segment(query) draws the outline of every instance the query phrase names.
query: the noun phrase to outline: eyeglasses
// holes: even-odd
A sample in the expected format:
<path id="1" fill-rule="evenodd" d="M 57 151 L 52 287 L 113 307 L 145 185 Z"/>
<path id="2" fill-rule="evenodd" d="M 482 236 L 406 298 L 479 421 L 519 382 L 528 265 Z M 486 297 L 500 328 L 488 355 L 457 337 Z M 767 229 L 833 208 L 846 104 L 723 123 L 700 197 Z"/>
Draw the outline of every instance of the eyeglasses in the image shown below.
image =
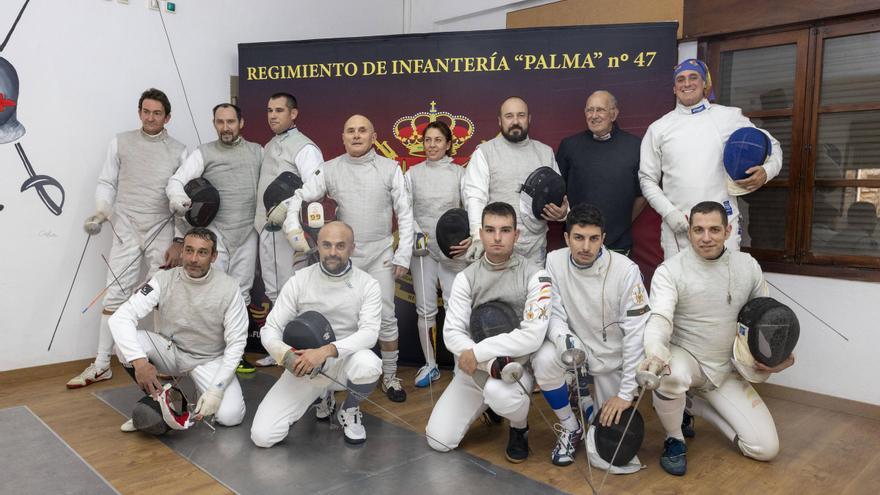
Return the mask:
<path id="1" fill-rule="evenodd" d="M 589 107 L 584 110 L 588 114 L 594 113 L 597 114 L 605 114 L 609 113 L 609 109 L 598 107 Z"/>

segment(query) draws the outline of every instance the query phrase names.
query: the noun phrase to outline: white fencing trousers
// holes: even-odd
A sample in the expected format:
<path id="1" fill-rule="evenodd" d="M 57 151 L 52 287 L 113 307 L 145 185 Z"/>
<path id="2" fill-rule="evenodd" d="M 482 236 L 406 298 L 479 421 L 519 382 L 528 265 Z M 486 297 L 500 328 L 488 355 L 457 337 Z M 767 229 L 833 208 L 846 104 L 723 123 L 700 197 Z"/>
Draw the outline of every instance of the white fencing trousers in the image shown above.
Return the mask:
<path id="1" fill-rule="evenodd" d="M 352 264 L 370 275 L 379 283 L 382 300 L 382 306 L 381 323 L 378 340 L 382 342 L 396 342 L 398 338 L 398 329 L 394 303 L 396 287 L 393 271 L 395 267 L 392 263 L 393 250 L 389 240 L 386 246 L 378 250 L 374 249 L 378 245 L 386 244 L 385 240 L 363 245 L 357 245 L 351 258 Z"/>
<path id="2" fill-rule="evenodd" d="M 178 368 L 175 350 L 171 341 L 159 334 L 138 329 L 137 336 L 141 348 L 145 350 L 150 363 L 156 367 L 158 372 L 172 376 L 179 376 L 184 373 Z M 241 387 L 238 381 L 235 377 L 226 388 L 218 410 L 214 416 L 216 422 L 225 426 L 235 426 L 240 424 L 245 417 L 246 409 Z M 193 381 L 200 396 L 211 385 L 218 369 L 222 364 L 223 356 L 221 355 L 211 361 L 198 365 L 187 373 Z M 116 353 L 119 360 L 127 366 L 131 366 L 120 353 Z M 190 397 L 188 399 L 194 402 L 196 398 Z"/>
<path id="3" fill-rule="evenodd" d="M 313 378 L 307 376 L 297 377 L 285 370 L 260 403 L 255 414 L 251 430 L 251 438 L 255 445 L 266 448 L 270 447 L 284 439 L 288 434 L 291 425 L 301 418 L 316 399 L 334 383 L 324 376 L 318 375 Z M 324 364 L 324 372 L 341 383 L 351 382 L 356 385 L 364 385 L 376 382 L 382 374 L 382 361 L 370 350 L 360 350 L 343 359 L 329 358 Z"/>
<path id="4" fill-rule="evenodd" d="M 428 363 L 436 363 L 430 338 L 430 329 L 436 325 L 436 317 L 438 310 L 436 292 L 438 278 L 440 284 L 444 306 L 447 306 L 454 279 L 458 272 L 444 263 L 427 255 L 420 257 L 412 256 L 410 266 L 416 302 L 418 335 L 425 358 Z"/>
<path id="5" fill-rule="evenodd" d="M 294 273 L 297 269 L 307 266 L 307 256 L 303 253 L 295 253 L 287 240 L 283 231 L 271 232 L 265 229 L 259 234 L 259 255 L 261 270 L 261 276 L 265 287 L 264 292 L 274 305 L 279 291 Z"/>
<path id="6" fill-rule="evenodd" d="M 532 358 L 532 365 L 536 381 L 542 390 L 550 391 L 560 388 L 565 382 L 566 369 L 561 361 L 559 352 L 553 343 L 545 340 L 542 345 Z M 600 410 L 605 401 L 618 394 L 622 377 L 622 368 L 607 373 L 595 374 L 587 370 L 592 377 L 595 393 L 593 397 L 596 410 Z"/>
<path id="7" fill-rule="evenodd" d="M 109 311 L 114 311 L 131 296 L 139 283 L 149 280 L 164 262 L 164 256 L 173 239 L 174 227 L 173 222 L 166 222 L 169 216 L 151 215 L 146 219 L 139 221 L 122 212 L 115 212 L 111 219 L 114 235 L 108 259 L 109 268 L 106 281 L 108 287 L 103 302 L 103 307 Z M 144 257 L 138 259 L 144 247 L 156 234 L 156 238 L 147 246 Z M 141 265 L 147 266 L 146 276 L 141 279 Z M 107 352 L 112 352 L 112 346 Z"/>
<path id="8" fill-rule="evenodd" d="M 490 406 L 500 416 L 507 418 L 512 424 L 522 424 L 526 422 L 529 410 L 530 398 L 517 383 L 505 383 L 501 380 L 490 377 L 482 390 L 472 378 L 456 367 L 452 380 L 435 405 L 426 427 L 429 445 L 432 449 L 443 452 L 457 448 L 472 423 Z M 520 381 L 528 392 L 532 390 L 534 382 L 531 373 L 526 369 Z"/>
<path id="9" fill-rule="evenodd" d="M 246 305 L 250 304 L 250 290 L 253 284 L 256 266 L 258 237 L 256 231 L 251 229 L 250 233 L 243 243 L 231 253 L 223 235 L 221 231 L 213 226 L 208 227 L 217 235 L 218 241 L 217 249 L 218 255 L 214 263 L 214 267 L 230 276 L 238 282 L 242 296 Z"/>
<path id="10" fill-rule="evenodd" d="M 685 393 L 689 390 L 695 395 L 703 399 L 718 412 L 717 417 L 726 421 L 729 425 L 715 425 L 723 432 L 731 429 L 736 433 L 735 441 L 744 455 L 762 461 L 773 460 L 779 451 L 779 440 L 773 419 L 766 405 L 751 385 L 736 372 L 732 372 L 719 388 L 714 388 L 702 371 L 698 362 L 690 353 L 676 345 L 670 345 L 671 357 L 669 364 L 670 374 L 663 377 L 656 392 L 665 397 L 680 402 L 683 413 L 685 405 Z M 680 419 L 673 420 L 660 416 L 661 422 L 668 433 L 680 428 Z M 677 414 L 677 418 L 681 418 L 681 414 Z M 660 400 L 655 395 L 654 400 Z"/>
<path id="11" fill-rule="evenodd" d="M 679 252 L 690 248 L 690 242 L 687 233 L 682 233 L 674 235 L 672 230 L 666 223 L 661 221 L 661 245 L 664 255 L 664 259 L 668 259 Z M 738 214 L 732 216 L 728 216 L 728 221 L 732 227 L 731 234 L 725 243 L 725 247 L 733 251 L 739 251 L 741 238 L 741 225 Z"/>

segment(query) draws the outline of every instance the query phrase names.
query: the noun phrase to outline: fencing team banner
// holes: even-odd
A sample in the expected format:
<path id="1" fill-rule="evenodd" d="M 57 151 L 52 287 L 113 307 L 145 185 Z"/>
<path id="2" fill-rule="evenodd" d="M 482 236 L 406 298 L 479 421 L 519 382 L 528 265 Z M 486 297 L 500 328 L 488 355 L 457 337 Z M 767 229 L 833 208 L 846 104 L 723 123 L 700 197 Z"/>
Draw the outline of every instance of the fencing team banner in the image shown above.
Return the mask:
<path id="1" fill-rule="evenodd" d="M 676 23 L 639 24 L 503 30 L 239 44 L 239 101 L 246 123 L 243 133 L 247 139 L 264 145 L 273 135 L 266 122 L 266 105 L 270 94 L 283 91 L 295 95 L 300 106 L 296 125 L 321 148 L 326 160 L 343 153 L 342 126 L 349 116 L 362 113 L 372 121 L 378 134 L 376 152 L 399 161 L 404 168 L 425 160 L 420 144 L 421 130 L 431 120 L 444 120 L 454 130 L 453 159 L 464 165 L 477 145 L 498 135 L 498 113 L 501 102 L 509 96 L 521 96 L 528 104 L 532 118 L 529 136 L 556 149 L 563 138 L 585 130 L 584 103 L 589 94 L 602 88 L 616 95 L 620 112 L 617 123 L 625 130 L 641 137 L 648 125 L 673 107 L 672 69 L 677 60 Z M 646 246 L 645 240 L 658 236 L 656 219 L 640 219 L 648 228 L 635 227 L 634 236 L 637 251 Z M 407 324 L 399 308 L 402 347 Z M 411 293 L 411 287 L 401 284 L 400 297 Z M 650 262 L 641 261 L 642 270 L 654 271 Z"/>

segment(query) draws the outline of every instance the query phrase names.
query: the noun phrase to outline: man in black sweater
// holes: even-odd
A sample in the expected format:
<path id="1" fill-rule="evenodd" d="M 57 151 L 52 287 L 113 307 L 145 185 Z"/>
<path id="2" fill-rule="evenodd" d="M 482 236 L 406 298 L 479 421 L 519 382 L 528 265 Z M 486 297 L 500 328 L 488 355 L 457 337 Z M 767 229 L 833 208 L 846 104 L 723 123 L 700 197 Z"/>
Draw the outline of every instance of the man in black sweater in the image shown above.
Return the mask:
<path id="1" fill-rule="evenodd" d="M 563 139 L 558 149 L 556 158 L 560 171 L 566 182 L 569 203 L 572 207 L 577 204 L 588 203 L 595 205 L 604 213 L 606 221 L 606 247 L 626 255 L 632 247 L 631 224 L 647 203 L 641 193 L 638 177 L 641 139 L 618 128 L 615 123 L 618 113 L 616 97 L 602 89 L 591 94 L 587 100 L 584 112 L 588 130 Z"/>

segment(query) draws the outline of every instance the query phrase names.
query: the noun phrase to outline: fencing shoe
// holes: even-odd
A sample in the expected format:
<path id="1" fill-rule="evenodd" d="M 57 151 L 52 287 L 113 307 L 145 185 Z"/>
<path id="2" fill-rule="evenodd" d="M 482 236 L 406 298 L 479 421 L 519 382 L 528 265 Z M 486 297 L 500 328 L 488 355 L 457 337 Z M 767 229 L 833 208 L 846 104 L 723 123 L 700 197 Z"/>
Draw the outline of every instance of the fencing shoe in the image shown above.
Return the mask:
<path id="1" fill-rule="evenodd" d="M 92 363 L 81 373 L 67 382 L 66 387 L 69 389 L 78 389 L 100 381 L 112 379 L 112 372 L 109 367 L 103 370 L 100 370 Z"/>
<path id="2" fill-rule="evenodd" d="M 529 454 L 528 437 L 528 426 L 523 429 L 511 427 L 509 429 L 509 439 L 506 451 L 506 457 L 509 462 L 514 463 L 520 463 L 526 460 Z"/>
<path id="3" fill-rule="evenodd" d="M 362 414 L 359 407 L 356 406 L 348 409 L 340 409 L 337 413 L 337 420 L 343 428 L 345 442 L 351 444 L 360 444 L 366 441 L 366 433 L 362 423 Z"/>

